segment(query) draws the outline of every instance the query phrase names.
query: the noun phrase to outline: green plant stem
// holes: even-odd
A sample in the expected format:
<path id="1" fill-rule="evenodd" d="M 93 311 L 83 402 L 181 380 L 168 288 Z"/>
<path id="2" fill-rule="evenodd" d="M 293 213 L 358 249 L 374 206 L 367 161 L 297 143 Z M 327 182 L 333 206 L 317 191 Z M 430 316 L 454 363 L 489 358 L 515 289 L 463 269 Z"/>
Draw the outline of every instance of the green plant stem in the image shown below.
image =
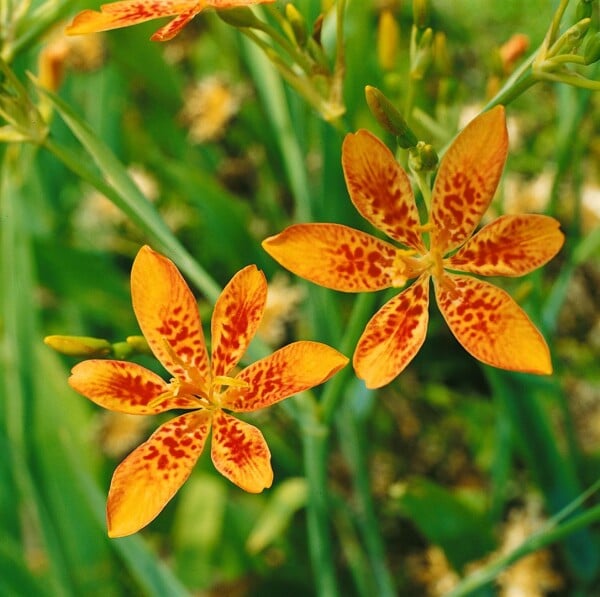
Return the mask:
<path id="1" fill-rule="evenodd" d="M 330 499 L 328 493 L 329 482 L 327 470 L 329 433 L 329 428 L 319 421 L 317 406 L 312 396 L 305 392 L 296 398 L 301 414 L 301 420 L 304 464 L 308 487 L 307 513 L 308 535 L 311 560 L 316 587 L 316 592 L 319 597 L 336 597 L 338 593 L 331 534 Z"/>
<path id="2" fill-rule="evenodd" d="M 345 333 L 339 346 L 339 350 L 344 354 L 349 355 L 355 347 L 368 319 L 372 315 L 373 307 L 377 297 L 375 293 L 361 293 L 356 299 L 353 308 Z M 340 401 L 343 395 L 343 391 L 352 374 L 351 366 L 347 366 L 328 382 L 323 393 L 320 404 L 322 412 L 322 417 L 325 424 L 329 424 L 335 414 Z"/>
<path id="3" fill-rule="evenodd" d="M 356 522 L 368 556 L 374 589 L 373 593 L 381 597 L 394 597 L 396 592 L 392 578 L 386 564 L 386 550 L 379 530 L 380 526 L 375 509 L 369 472 L 368 445 L 365 433 L 367 422 L 361 414 L 365 412 L 364 404 L 369 398 L 370 391 L 365 389 L 362 382 L 356 382 L 351 392 L 352 398 L 348 397 L 338 410 L 336 420 L 339 438 L 346 461 L 352 472 L 354 491 L 356 498 Z"/>
<path id="4" fill-rule="evenodd" d="M 461 597 L 471 595 L 476 590 L 491 582 L 505 569 L 520 559 L 536 551 L 561 540 L 565 538 L 574 532 L 585 528 L 589 525 L 600 520 L 600 505 L 591 508 L 559 526 L 555 526 L 556 520 L 564 517 L 580 506 L 584 499 L 600 489 L 600 480 L 588 490 L 570 504 L 560 513 L 551 520 L 549 525 L 545 526 L 542 530 L 530 536 L 520 545 L 508 554 L 498 558 L 461 581 L 446 597 Z"/>

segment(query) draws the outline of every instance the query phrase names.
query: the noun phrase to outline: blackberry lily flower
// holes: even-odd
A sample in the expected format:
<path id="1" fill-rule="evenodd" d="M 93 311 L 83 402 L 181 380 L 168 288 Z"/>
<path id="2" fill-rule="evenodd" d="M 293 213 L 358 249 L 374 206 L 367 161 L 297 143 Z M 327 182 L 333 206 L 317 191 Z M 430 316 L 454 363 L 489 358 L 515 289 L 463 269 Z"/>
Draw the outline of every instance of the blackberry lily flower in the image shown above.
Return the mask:
<path id="1" fill-rule="evenodd" d="M 421 223 L 408 176 L 385 145 L 371 133 L 361 130 L 345 138 L 342 150 L 342 164 L 351 200 L 362 216 L 396 242 L 402 244 L 401 248 L 364 232 L 338 224 L 320 223 L 293 225 L 262 243 L 265 250 L 282 265 L 294 273 L 322 286 L 345 292 L 364 292 L 404 286 L 409 279 L 416 278 L 415 282 L 385 304 L 368 323 L 358 343 L 353 358 L 354 370 L 369 388 L 381 387 L 398 376 L 418 352 L 424 341 L 428 325 L 429 281 L 433 279 L 437 303 L 454 336 L 472 356 L 489 365 L 510 370 L 549 375 L 552 369 L 548 345 L 527 315 L 503 289 L 464 273 L 485 276 L 520 276 L 535 270 L 556 255 L 565 240 L 557 221 L 549 216 L 529 214 L 501 216 L 473 234 L 495 193 L 507 155 L 508 141 L 504 108 L 499 106 L 475 118 L 456 138 L 442 159 L 434 184 L 427 222 Z"/>
<path id="2" fill-rule="evenodd" d="M 94 402 L 110 410 L 140 415 L 157 414 L 173 409 L 190 410 L 161 425 L 148 440 L 132 452 L 115 470 L 108 495 L 107 510 L 108 533 L 113 538 L 135 533 L 154 519 L 190 475 L 212 429 L 211 456 L 217 471 L 247 492 L 257 493 L 271 486 L 273 478 L 269 449 L 260 430 L 230 414 L 256 411 L 324 382 L 348 363 L 348 359 L 332 348 L 316 342 L 300 341 L 286 346 L 236 373 L 234 369 L 245 352 L 258 327 L 265 308 L 267 285 L 264 274 L 251 265 L 238 272 L 225 288 L 216 303 L 212 318 L 212 357 L 208 355 L 196 301 L 175 265 L 168 259 L 145 246 L 138 253 L 131 272 L 132 303 L 141 329 L 153 353 L 173 377 L 169 383 L 153 372 L 133 362 L 95 359 L 83 361 L 74 367 L 69 382 L 74 389 Z"/>

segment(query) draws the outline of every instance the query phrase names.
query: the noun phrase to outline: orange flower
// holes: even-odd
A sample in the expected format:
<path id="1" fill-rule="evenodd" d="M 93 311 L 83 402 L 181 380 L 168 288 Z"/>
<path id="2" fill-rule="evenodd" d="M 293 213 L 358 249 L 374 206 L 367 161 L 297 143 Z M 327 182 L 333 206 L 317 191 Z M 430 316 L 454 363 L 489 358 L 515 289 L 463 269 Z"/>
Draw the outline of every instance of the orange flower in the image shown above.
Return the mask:
<path id="1" fill-rule="evenodd" d="M 403 286 L 409 278 L 417 278 L 415 283 L 385 304 L 370 321 L 358 343 L 353 359 L 354 368 L 369 388 L 381 387 L 396 377 L 414 357 L 424 341 L 428 323 L 429 279 L 433 278 L 437 303 L 452 332 L 467 351 L 482 362 L 505 369 L 548 375 L 552 370 L 549 351 L 544 339 L 525 313 L 505 291 L 482 280 L 448 271 L 452 270 L 487 276 L 521 276 L 543 265 L 558 252 L 564 240 L 557 221 L 544 215 L 509 215 L 498 218 L 473 235 L 494 194 L 506 159 L 508 142 L 504 109 L 501 105 L 473 120 L 454 141 L 443 158 L 434 184 L 427 224 L 422 225 L 408 177 L 387 147 L 369 132 L 361 130 L 344 138 L 342 162 L 350 197 L 358 211 L 375 226 L 406 248 L 401 249 L 366 233 L 339 224 L 302 224 L 292 226 L 263 242 L 264 249 L 287 269 L 318 284 L 340 291 L 361 292 Z"/>
<path id="2" fill-rule="evenodd" d="M 99 12 L 92 10 L 85 10 L 78 14 L 66 31 L 69 35 L 85 34 L 130 26 L 161 17 L 175 17 L 174 19 L 154 33 L 150 40 L 157 41 L 168 41 L 174 37 L 198 14 L 206 8 L 224 9 L 254 5 L 274 2 L 276 0 L 123 0 L 102 5 Z"/>
<path id="3" fill-rule="evenodd" d="M 271 486 L 273 477 L 268 446 L 257 428 L 230 415 L 227 411 L 250 412 L 270 405 L 326 381 L 349 361 L 346 357 L 326 345 L 307 341 L 295 342 L 258 361 L 235 374 L 232 370 L 244 354 L 259 325 L 265 306 L 267 287 L 264 275 L 253 265 L 245 267 L 233 277 L 216 302 L 212 319 L 212 359 L 208 355 L 195 299 L 174 263 L 145 245 L 139 252 L 132 267 L 131 286 L 133 307 L 141 329 L 154 354 L 174 378 L 168 383 L 155 373 L 135 363 L 110 360 L 87 360 L 74 366 L 69 382 L 74 389 L 96 403 L 113 411 L 144 415 L 161 413 L 171 409 L 192 410 L 161 425 L 149 439 L 130 454 L 115 470 L 108 495 L 107 516 L 109 537 L 119 537 L 134 533 L 153 520 L 186 480 L 202 451 L 212 426 L 211 458 L 218 471 L 245 491 L 257 493 Z"/>

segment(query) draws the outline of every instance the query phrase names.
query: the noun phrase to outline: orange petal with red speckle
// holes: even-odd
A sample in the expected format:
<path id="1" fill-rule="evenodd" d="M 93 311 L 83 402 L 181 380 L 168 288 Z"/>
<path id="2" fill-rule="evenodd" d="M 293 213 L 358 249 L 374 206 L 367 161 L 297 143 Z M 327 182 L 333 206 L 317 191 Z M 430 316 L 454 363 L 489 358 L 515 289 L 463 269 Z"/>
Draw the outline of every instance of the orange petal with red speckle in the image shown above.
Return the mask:
<path id="1" fill-rule="evenodd" d="M 452 257 L 445 261 L 445 267 L 487 276 L 519 276 L 530 272 L 545 264 L 557 254 L 564 242 L 564 236 L 559 229 L 560 223 L 549 216 L 533 214 L 509 215 L 500 217 L 484 227 L 474 236 Z"/>
<path id="2" fill-rule="evenodd" d="M 108 533 L 110 537 L 122 537 L 136 532 L 152 521 L 161 511 L 189 476 L 198 458 L 202 452 L 210 429 L 211 413 L 200 409 L 180 416 L 160 426 L 151 437 L 128 456 L 116 469 L 112 479 L 107 502 L 107 513 Z"/>
<path id="3" fill-rule="evenodd" d="M 367 388 L 378 388 L 384 386 L 400 374 L 415 356 L 425 340 L 428 322 L 429 284 L 429 275 L 425 274 L 407 289 L 386 303 L 373 317 L 367 325 L 357 345 L 353 359 L 353 363 L 357 376 L 365 381 Z"/>
<path id="4" fill-rule="evenodd" d="M 214 416 L 211 454 L 214 465 L 220 473 L 242 489 L 251 493 L 258 493 L 271 486 L 273 479 L 273 473 L 270 463 L 271 454 L 261 432 L 255 427 L 219 410 Z"/>
<path id="5" fill-rule="evenodd" d="M 212 368 L 213 376 L 226 375 L 239 361 L 246 351 L 257 330 L 263 315 L 267 296 L 267 283 L 263 272 L 257 269 L 255 265 L 250 265 L 236 273 L 224 289 L 215 304 L 211 323 L 212 345 Z"/>
<path id="6" fill-rule="evenodd" d="M 352 201 L 357 209 L 371 224 L 395 240 L 420 252 L 425 251 L 420 230 L 420 220 L 409 178 L 387 146 L 367 130 L 360 130 L 346 136 L 342 148 L 342 163 L 347 186 Z"/>
<path id="7" fill-rule="evenodd" d="M 452 332 L 465 349 L 473 356 L 484 363 L 503 369 L 538 374 L 551 374 L 552 368 L 548 346 L 539 331 L 533 324 L 527 315 L 507 293 L 494 285 L 469 277 L 450 274 L 445 274 L 442 284 L 436 283 L 436 298 L 441 311 Z"/>
<path id="8" fill-rule="evenodd" d="M 407 278 L 413 277 L 407 261 L 396 247 L 364 232 L 342 225 L 341 224 L 301 224 L 290 226 L 279 234 L 265 239 L 262 244 L 263 248 L 284 267 L 296 274 L 317 284 L 336 290 L 347 292 L 361 292 L 378 290 L 397 285 L 404 285 Z"/>
<path id="9" fill-rule="evenodd" d="M 348 363 L 348 359 L 336 350 L 324 344 L 310 341 L 300 341 L 288 345 L 278 350 L 271 355 L 256 362 L 241 371 L 235 378 L 247 382 L 248 388 L 231 387 L 222 395 L 221 407 L 238 412 L 252 411 L 269 406 L 286 398 L 325 382 Z"/>
<path id="10" fill-rule="evenodd" d="M 114 29 L 134 25 L 157 18 L 178 15 L 191 9 L 199 3 L 195 0 L 183 1 L 155 0 L 126 0 L 105 4 L 100 7 L 100 11 L 85 10 L 76 15 L 72 22 L 66 29 L 66 33 L 70 35 L 84 34 Z"/>
<path id="11" fill-rule="evenodd" d="M 431 219 L 435 227 L 432 233 L 432 245 L 443 254 L 461 245 L 468 238 L 479 223 L 494 195 L 505 163 L 508 147 L 508 137 L 506 128 L 504 107 L 498 106 L 476 117 L 456 138 L 442 159 L 433 189 Z"/>
<path id="12" fill-rule="evenodd" d="M 180 14 L 174 19 L 156 31 L 151 37 L 151 41 L 155 41 L 164 42 L 173 39 L 198 13 L 205 8 L 201 5 L 199 9 L 197 5 L 192 8 Z"/>
<path id="13" fill-rule="evenodd" d="M 171 374 L 198 387 L 198 391 L 206 391 L 205 382 L 209 376 L 208 356 L 198 310 L 197 304 L 189 288 L 174 263 L 145 245 L 140 249 L 132 267 L 131 278 L 131 287 L 133 307 L 143 334 L 155 356 Z M 197 370 L 190 373 L 190 367 Z"/>
<path id="14" fill-rule="evenodd" d="M 68 381 L 72 388 L 100 406 L 114 411 L 133 414 L 156 414 L 171 409 L 179 408 L 183 409 L 198 408 L 198 400 L 190 396 L 174 396 L 167 383 L 160 377 L 151 371 L 135 363 L 120 361 L 91 359 L 81 362 L 74 367 Z"/>

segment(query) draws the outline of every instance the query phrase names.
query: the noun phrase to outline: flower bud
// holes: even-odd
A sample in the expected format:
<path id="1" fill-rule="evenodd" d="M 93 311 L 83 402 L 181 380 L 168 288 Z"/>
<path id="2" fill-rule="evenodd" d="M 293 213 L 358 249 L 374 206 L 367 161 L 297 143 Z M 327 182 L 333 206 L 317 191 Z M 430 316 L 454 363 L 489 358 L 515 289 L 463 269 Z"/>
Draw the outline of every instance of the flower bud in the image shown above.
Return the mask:
<path id="1" fill-rule="evenodd" d="M 261 21 L 257 18 L 252 10 L 247 7 L 236 7 L 217 11 L 218 16 L 226 23 L 237 28 L 252 28 L 261 29 L 263 25 Z"/>
<path id="2" fill-rule="evenodd" d="M 130 336 L 126 338 L 126 342 L 132 349 L 134 351 L 139 354 L 151 354 L 150 348 L 146 340 L 143 336 Z"/>
<path id="3" fill-rule="evenodd" d="M 392 70 L 395 66 L 398 50 L 400 31 L 398 23 L 390 10 L 383 10 L 379 17 L 377 42 L 378 60 L 381 67 L 384 71 Z"/>
<path id="4" fill-rule="evenodd" d="M 427 23 L 429 16 L 429 0 L 413 0 L 413 21 L 416 26 L 421 29 L 425 27 Z"/>
<path id="5" fill-rule="evenodd" d="M 600 32 L 596 32 L 594 35 L 590 36 L 585 45 L 583 53 L 585 65 L 589 65 L 600 60 Z"/>
<path id="6" fill-rule="evenodd" d="M 579 21 L 586 18 L 590 18 L 592 16 L 593 8 L 593 4 L 591 0 L 580 0 L 576 7 L 576 20 Z"/>
<path id="7" fill-rule="evenodd" d="M 289 3 L 285 6 L 285 16 L 291 27 L 294 38 L 299 47 L 305 47 L 308 37 L 306 21 L 302 15 L 293 4 Z"/>
<path id="8" fill-rule="evenodd" d="M 108 355 L 112 349 L 111 345 L 107 340 L 90 337 L 78 336 L 51 335 L 44 338 L 44 343 L 58 352 L 68 356 L 91 357 L 99 357 Z"/>
<path id="9" fill-rule="evenodd" d="M 415 146 L 417 147 L 411 149 L 409 155 L 409 161 L 411 169 L 415 171 L 431 171 L 435 169 L 439 160 L 438 156 L 432 145 L 421 141 Z"/>
<path id="10" fill-rule="evenodd" d="M 403 148 L 408 149 L 417 145 L 417 138 L 404 119 L 398 111 L 379 89 L 371 86 L 366 86 L 365 90 L 366 100 L 371 112 L 378 122 L 384 129 L 397 137 L 398 144 Z"/>

